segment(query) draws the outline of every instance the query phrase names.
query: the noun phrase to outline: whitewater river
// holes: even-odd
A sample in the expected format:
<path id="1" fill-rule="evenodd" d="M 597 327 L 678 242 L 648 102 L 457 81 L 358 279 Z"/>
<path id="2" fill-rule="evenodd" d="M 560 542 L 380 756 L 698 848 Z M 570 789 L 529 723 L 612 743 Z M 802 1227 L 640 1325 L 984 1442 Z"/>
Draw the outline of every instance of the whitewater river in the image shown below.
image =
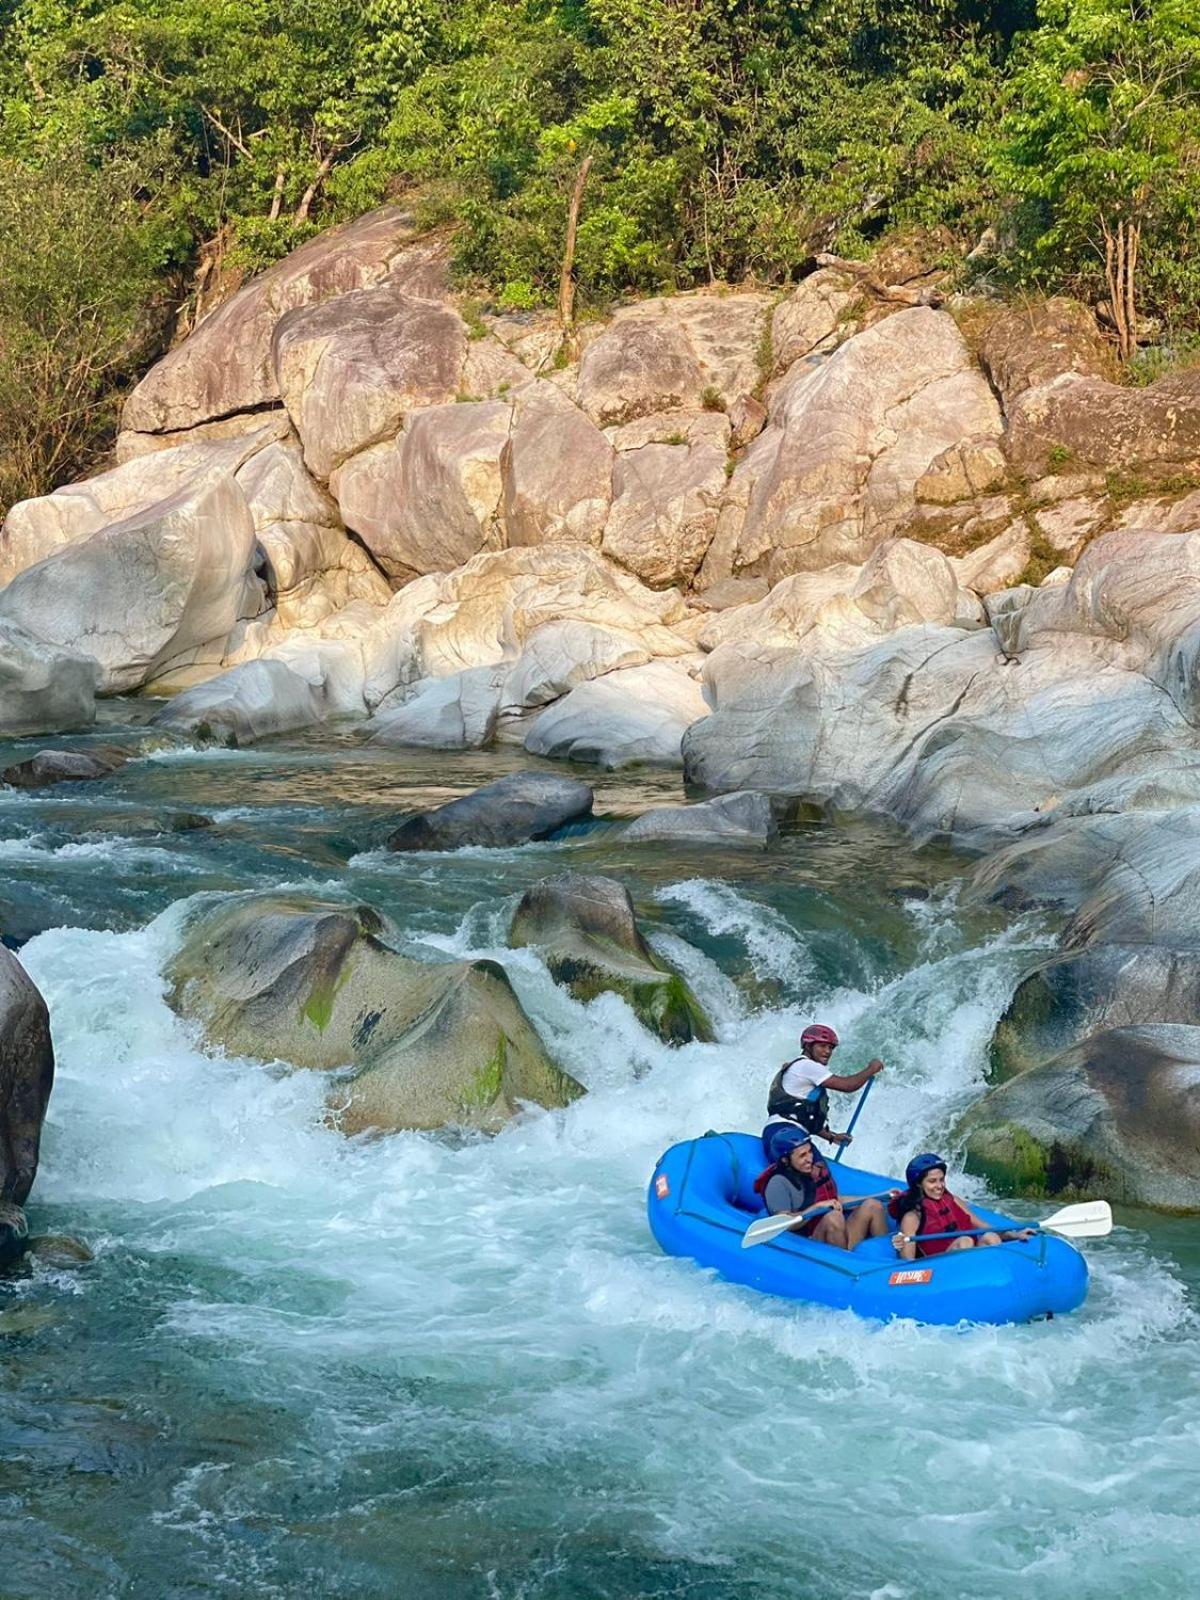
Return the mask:
<path id="1" fill-rule="evenodd" d="M 401 811 L 445 799 L 528 760 L 374 753 L 329 736 L 263 749 L 140 758 L 102 786 L 0 796 L 0 918 L 50 1005 L 59 1064 L 30 1226 L 86 1238 L 96 1259 L 80 1269 L 42 1266 L 0 1290 L 0 1594 L 8 1598 L 355 1596 L 384 1600 L 923 1599 L 1193 1595 L 1200 1548 L 1200 1345 L 1193 1306 L 1200 1268 L 1195 1225 L 1124 1211 L 1111 1238 L 1089 1246 L 1092 1292 L 1079 1315 L 1031 1327 L 962 1331 L 875 1325 L 754 1295 L 659 1254 L 644 1224 L 645 1182 L 663 1147 L 711 1128 L 758 1128 L 767 1082 L 806 1019 L 834 1023 L 846 1071 L 877 1052 L 889 1063 L 860 1123 L 855 1155 L 885 1171 L 944 1135 L 982 1086 L 986 1041 L 1018 975 L 1053 938 L 1052 922 L 967 907 L 959 892 L 966 864 L 947 853 L 915 853 L 885 828 L 806 826 L 767 856 L 630 848 L 602 825 L 551 846 L 391 857 L 380 846 Z M 551 1051 L 590 1091 L 567 1112 L 529 1114 L 493 1141 L 414 1135 L 350 1142 L 322 1124 L 322 1076 L 203 1054 L 197 1035 L 165 1007 L 161 972 L 194 896 L 283 887 L 379 906 L 430 959 L 487 955 L 503 962 Z M 652 942 L 684 968 L 717 1023 L 719 1043 L 671 1050 L 647 1035 L 613 996 L 582 1006 L 553 985 L 533 953 L 504 949 L 506 920 L 526 884 L 565 868 L 611 872 L 628 882 Z M 680 795 L 677 778 L 597 778 L 597 812 L 615 818 Z M 162 822 L 187 809 L 214 817 L 212 830 L 163 832 Z"/>

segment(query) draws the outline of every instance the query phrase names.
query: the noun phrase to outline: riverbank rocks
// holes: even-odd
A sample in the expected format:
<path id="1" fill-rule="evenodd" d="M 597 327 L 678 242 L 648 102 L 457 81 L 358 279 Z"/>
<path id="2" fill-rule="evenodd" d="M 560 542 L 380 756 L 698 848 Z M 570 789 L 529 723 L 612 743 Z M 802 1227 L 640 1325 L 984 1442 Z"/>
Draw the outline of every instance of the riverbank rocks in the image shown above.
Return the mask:
<path id="1" fill-rule="evenodd" d="M 1043 386 L 1064 375 L 1074 373 L 1092 377 L 1106 377 L 1112 369 L 1112 354 L 1098 327 L 1093 313 L 1079 302 L 1062 296 L 1001 307 L 990 316 L 981 341 L 980 358 L 1007 411 L 1020 394 Z"/>
<path id="2" fill-rule="evenodd" d="M 42 1126 L 53 1082 L 55 1061 L 46 1003 L 18 960 L 0 945 L 0 1266 L 8 1266 L 24 1252 L 28 1232 L 21 1209 L 28 1197 L 37 1173 Z"/>
<path id="3" fill-rule="evenodd" d="M 1007 453 L 1015 465 L 1028 475 L 1045 472 L 1056 459 L 1111 470 L 1193 467 L 1200 458 L 1200 375 L 1193 370 L 1170 374 L 1143 388 L 1123 387 L 1102 378 L 1070 373 L 1020 394 L 1008 409 Z"/>
<path id="4" fill-rule="evenodd" d="M 451 850 L 473 845 L 494 848 L 509 848 L 533 841 L 546 839 L 563 827 L 591 816 L 593 793 L 589 786 L 577 780 L 531 772 L 511 774 L 431 811 L 409 817 L 387 840 L 389 850 Z"/>
<path id="5" fill-rule="evenodd" d="M 11 737 L 48 733 L 86 727 L 94 722 L 99 671 L 95 660 L 67 647 L 46 642 L 15 623 L 0 619 L 0 735 Z"/>
<path id="6" fill-rule="evenodd" d="M 240 665 L 178 694 L 153 718 L 153 725 L 196 737 L 203 742 L 219 742 L 233 747 L 250 744 L 265 737 L 307 728 L 321 721 L 325 713 L 321 693 L 279 660 L 257 660 Z"/>
<path id="7" fill-rule="evenodd" d="M 603 992 L 614 992 L 626 1000 L 643 1025 L 670 1045 L 714 1038 L 710 1023 L 684 979 L 653 953 L 640 931 L 628 891 L 620 882 L 603 876 L 566 873 L 538 881 L 522 897 L 510 927 L 509 942 L 513 948 L 535 947 L 542 956 L 552 976 L 581 1001 L 590 1001 Z"/>
<path id="8" fill-rule="evenodd" d="M 214 474 L 199 485 L 59 551 L 17 575 L 0 593 L 0 622 L 12 623 L 58 649 L 85 651 L 99 665 L 98 693 L 134 690 L 169 668 L 205 660 L 220 662 L 229 633 L 238 620 L 261 609 L 264 594 L 254 579 L 255 532 L 246 499 L 230 473 Z"/>
<path id="9" fill-rule="evenodd" d="M 19 788 L 35 788 L 65 782 L 90 781 L 108 777 L 128 761 L 128 752 L 111 747 L 94 746 L 83 750 L 46 750 L 0 771 L 0 782 Z"/>
<path id="10" fill-rule="evenodd" d="M 981 1173 L 1000 1190 L 1049 1198 L 1096 1197 L 1178 1211 L 1200 1212 L 1200 1026 L 1152 1025 L 1108 1029 L 1098 1032 L 1042 1065 L 1025 1071 L 990 1093 L 965 1116 L 957 1135 L 965 1141 L 968 1169 Z"/>
<path id="11" fill-rule="evenodd" d="M 654 809 L 637 818 L 623 830 L 622 839 L 632 842 L 687 846 L 705 844 L 764 849 L 776 840 L 778 830 L 773 808 L 768 795 L 751 791 L 740 791 L 688 806 Z"/>
<path id="12" fill-rule="evenodd" d="M 189 925 L 181 948 L 168 967 L 169 1001 L 180 1014 L 200 1021 L 209 1044 L 261 1060 L 283 1060 L 301 1068 L 345 1069 L 331 1084 L 329 1102 L 336 1125 L 347 1133 L 437 1128 L 453 1123 L 496 1132 L 526 1102 L 561 1107 L 581 1093 L 579 1085 L 552 1064 L 500 966 L 491 962 L 423 963 L 400 956 L 386 941 L 400 936 L 371 908 L 276 896 L 239 900 L 203 913 Z"/>
<path id="13" fill-rule="evenodd" d="M 500 708 L 501 690 L 507 673 L 503 667 L 474 668 L 444 678 L 427 680 L 415 686 L 410 697 L 398 706 L 380 711 L 371 722 L 373 742 L 386 745 L 410 745 L 449 750 L 478 749 L 489 745 L 494 737 Z"/>
<path id="14" fill-rule="evenodd" d="M 644 666 L 615 671 L 579 685 L 536 717 L 525 737 L 525 747 L 531 754 L 597 765 L 609 770 L 638 765 L 682 766 L 681 743 L 684 733 L 709 710 L 698 682 L 683 663 L 659 660 Z"/>

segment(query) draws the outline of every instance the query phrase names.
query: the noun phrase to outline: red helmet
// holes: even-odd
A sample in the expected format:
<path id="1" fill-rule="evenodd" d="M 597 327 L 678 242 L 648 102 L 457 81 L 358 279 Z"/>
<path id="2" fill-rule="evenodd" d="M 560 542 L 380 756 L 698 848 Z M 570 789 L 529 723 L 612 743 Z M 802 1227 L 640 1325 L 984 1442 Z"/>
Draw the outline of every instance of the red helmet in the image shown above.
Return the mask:
<path id="1" fill-rule="evenodd" d="M 819 1023 L 806 1027 L 802 1033 L 800 1041 L 802 1049 L 814 1044 L 823 1043 L 837 1048 L 839 1042 L 837 1034 L 831 1027 Z"/>

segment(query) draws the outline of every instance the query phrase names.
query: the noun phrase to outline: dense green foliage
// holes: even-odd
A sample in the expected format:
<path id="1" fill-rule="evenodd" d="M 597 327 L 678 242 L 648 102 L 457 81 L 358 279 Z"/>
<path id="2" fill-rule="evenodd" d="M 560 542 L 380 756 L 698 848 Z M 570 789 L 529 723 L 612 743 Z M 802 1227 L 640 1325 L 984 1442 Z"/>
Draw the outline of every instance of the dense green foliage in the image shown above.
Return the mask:
<path id="1" fill-rule="evenodd" d="M 1193 0 L 1040 0 L 953 0 L 367 0 L 350 8 L 333 0 L 0 0 L 0 151 L 8 199 L 56 174 L 49 210 L 16 216 L 7 249 L 27 252 L 30 283 L 60 281 L 42 308 L 28 289 L 0 298 L 0 362 L 7 363 L 75 296 L 109 324 L 107 354 L 85 362 L 97 403 L 162 334 L 161 306 L 184 299 L 199 251 L 259 267 L 319 228 L 390 199 L 415 203 L 429 223 L 454 223 L 458 269 L 498 303 L 516 308 L 554 301 L 569 197 L 581 161 L 592 157 L 574 261 L 582 303 L 720 278 L 787 282 L 821 249 L 862 256 L 891 231 L 922 227 L 949 260 L 961 262 L 989 225 L 1000 243 L 985 269 L 998 280 L 1102 295 L 1113 226 L 1134 230 L 1137 310 L 1185 326 L 1200 305 L 1196 227 L 1200 159 L 1200 29 Z M 60 274 L 52 207 L 66 204 L 66 183 L 95 224 L 94 276 L 108 276 L 111 305 L 73 270 Z M 30 485 L 80 462 L 90 433 L 48 455 Z M 22 381 L 11 369 L 0 380 L 0 409 L 9 406 Z"/>

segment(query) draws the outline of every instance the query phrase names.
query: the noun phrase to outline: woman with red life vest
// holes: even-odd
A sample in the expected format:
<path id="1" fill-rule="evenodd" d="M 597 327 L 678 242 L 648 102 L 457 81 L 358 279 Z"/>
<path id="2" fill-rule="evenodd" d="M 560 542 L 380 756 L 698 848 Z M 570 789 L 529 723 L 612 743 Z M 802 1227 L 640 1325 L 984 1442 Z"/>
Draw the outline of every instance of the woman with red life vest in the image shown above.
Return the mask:
<path id="1" fill-rule="evenodd" d="M 829 1072 L 829 1061 L 839 1042 L 836 1032 L 826 1025 L 814 1024 L 805 1028 L 801 1036 L 801 1055 L 780 1068 L 768 1091 L 768 1120 L 763 1130 L 764 1149 L 769 1160 L 775 1161 L 784 1151 L 776 1142 L 789 1129 L 797 1126 L 831 1143 L 845 1145 L 851 1142 L 850 1135 L 832 1133 L 828 1127 L 829 1090 L 853 1094 L 884 1069 L 884 1063 L 875 1057 L 859 1072 L 844 1076 Z"/>
<path id="2" fill-rule="evenodd" d="M 889 1201 L 888 1212 L 900 1223 L 891 1243 L 901 1258 L 908 1261 L 953 1250 L 998 1244 L 1003 1241 L 1028 1239 L 1033 1236 L 1034 1229 L 999 1231 L 992 1229 L 946 1189 L 946 1161 L 933 1153 L 924 1153 L 910 1161 L 905 1172 L 908 1191 Z M 950 1233 L 967 1229 L 987 1230 L 974 1237 L 935 1238 L 923 1243 L 922 1235 Z"/>
<path id="3" fill-rule="evenodd" d="M 754 1186 L 773 1216 L 795 1211 L 798 1220 L 793 1231 L 837 1248 L 852 1250 L 866 1237 L 886 1234 L 889 1225 L 879 1200 L 873 1197 L 840 1196 L 828 1166 L 815 1152 L 811 1135 L 794 1125 L 776 1137 L 781 1154 L 759 1176 Z M 843 1206 L 855 1206 L 848 1214 Z"/>

